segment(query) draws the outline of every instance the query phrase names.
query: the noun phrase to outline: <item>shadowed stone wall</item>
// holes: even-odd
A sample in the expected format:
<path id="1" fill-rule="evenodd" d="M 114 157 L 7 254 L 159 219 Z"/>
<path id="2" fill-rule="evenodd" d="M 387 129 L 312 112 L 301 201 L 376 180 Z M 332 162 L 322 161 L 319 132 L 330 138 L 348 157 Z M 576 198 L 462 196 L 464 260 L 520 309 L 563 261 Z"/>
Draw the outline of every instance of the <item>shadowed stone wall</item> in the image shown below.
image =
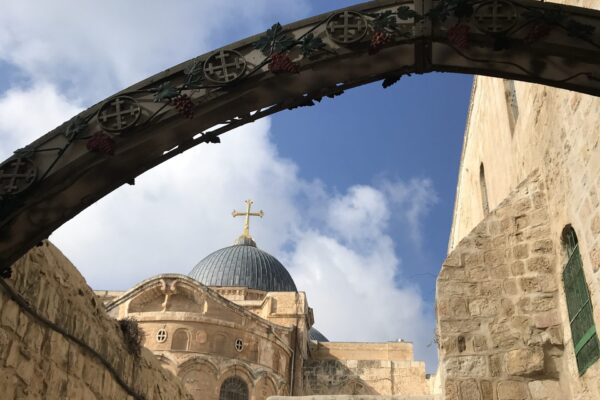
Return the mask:
<path id="1" fill-rule="evenodd" d="M 103 306 L 71 263 L 51 244 L 45 241 L 42 245 L 31 250 L 14 265 L 12 277 L 4 281 L 24 298 L 36 313 L 49 320 L 92 348 L 100 357 L 34 318 L 8 296 L 4 288 L 0 288 L 0 390 L 2 399 L 132 399 L 103 363 L 102 359 L 110 365 L 127 386 L 146 400 L 168 399 L 172 400 L 191 399 L 178 379 L 163 369 L 153 355 L 144 348 L 139 358 L 134 357 L 126 345 L 118 323 L 106 314 Z"/>
<path id="2" fill-rule="evenodd" d="M 558 308 L 557 254 L 551 233 L 545 184 L 536 171 L 520 185 L 468 235 L 454 248 L 445 261 L 437 282 L 437 317 L 440 351 L 440 372 L 444 386 L 446 400 L 566 400 L 571 398 L 561 386 L 563 347 L 561 318 Z"/>

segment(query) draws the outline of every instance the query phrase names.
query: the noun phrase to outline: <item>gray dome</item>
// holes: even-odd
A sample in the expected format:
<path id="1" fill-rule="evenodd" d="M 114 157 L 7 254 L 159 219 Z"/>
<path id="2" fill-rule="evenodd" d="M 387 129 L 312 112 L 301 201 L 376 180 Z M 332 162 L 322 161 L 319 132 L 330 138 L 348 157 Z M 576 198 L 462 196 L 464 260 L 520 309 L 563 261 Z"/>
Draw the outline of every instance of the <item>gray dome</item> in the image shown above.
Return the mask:
<path id="1" fill-rule="evenodd" d="M 329 342 L 329 340 L 319 331 L 316 328 L 312 327 L 309 330 L 309 339 L 314 341 L 323 342 Z"/>
<path id="2" fill-rule="evenodd" d="M 273 256 L 255 247 L 253 242 L 238 244 L 218 250 L 207 256 L 196 265 L 188 275 L 192 278 L 207 286 L 228 287 L 245 287 L 270 292 L 297 292 L 294 281 L 284 266 Z"/>

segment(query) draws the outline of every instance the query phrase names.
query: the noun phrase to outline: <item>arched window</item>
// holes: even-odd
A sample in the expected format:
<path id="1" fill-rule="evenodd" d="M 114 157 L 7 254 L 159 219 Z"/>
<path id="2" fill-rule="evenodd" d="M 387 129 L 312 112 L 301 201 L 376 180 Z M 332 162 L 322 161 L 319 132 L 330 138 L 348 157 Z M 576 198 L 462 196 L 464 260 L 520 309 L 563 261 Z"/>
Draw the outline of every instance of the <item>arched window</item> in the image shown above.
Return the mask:
<path id="1" fill-rule="evenodd" d="M 171 347 L 171 350 L 188 351 L 189 335 L 187 330 L 183 329 L 177 329 L 173 335 Z"/>
<path id="2" fill-rule="evenodd" d="M 219 400 L 248 400 L 249 396 L 249 392 L 247 384 L 241 379 L 237 377 L 230 377 L 225 380 L 221 386 L 219 396 Z"/>
<path id="3" fill-rule="evenodd" d="M 571 226 L 567 226 L 563 231 L 563 241 L 567 252 L 568 260 L 563 271 L 563 279 L 572 337 L 579 373 L 582 374 L 600 357 L 600 349 L 594 321 L 591 301 L 583 269 L 581 256 L 579 250 L 577 237 L 575 232 Z"/>
<path id="4" fill-rule="evenodd" d="M 482 162 L 480 165 L 480 188 L 482 201 L 482 205 L 484 216 L 487 216 L 489 213 L 489 205 L 488 200 L 487 187 L 485 177 L 485 175 L 484 166 Z"/>

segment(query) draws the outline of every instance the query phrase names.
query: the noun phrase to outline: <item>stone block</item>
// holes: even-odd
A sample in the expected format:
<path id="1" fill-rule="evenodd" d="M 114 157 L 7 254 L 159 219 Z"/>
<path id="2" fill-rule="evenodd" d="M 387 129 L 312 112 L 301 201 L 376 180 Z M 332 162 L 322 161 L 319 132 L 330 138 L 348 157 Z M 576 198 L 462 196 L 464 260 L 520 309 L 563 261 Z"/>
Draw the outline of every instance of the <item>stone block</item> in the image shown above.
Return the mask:
<path id="1" fill-rule="evenodd" d="M 527 215 L 520 215 L 514 218 L 514 224 L 515 228 L 517 231 L 521 231 L 525 229 L 529 224 L 529 219 Z"/>
<path id="2" fill-rule="evenodd" d="M 529 382 L 528 385 L 532 400 L 563 400 L 566 398 L 562 392 L 559 382 L 554 380 L 538 380 Z"/>
<path id="3" fill-rule="evenodd" d="M 542 276 L 530 277 L 524 277 L 519 279 L 519 283 L 522 291 L 525 293 L 549 293 L 553 292 L 557 290 L 557 286 L 555 278 L 553 275 L 540 275 Z"/>
<path id="4" fill-rule="evenodd" d="M 489 376 L 489 373 L 485 356 L 452 356 L 446 358 L 445 363 L 446 376 L 451 378 L 468 377 L 484 377 Z"/>
<path id="5" fill-rule="evenodd" d="M 524 261 L 516 261 L 511 264 L 511 271 L 512 275 L 517 276 L 523 275 L 525 271 Z"/>
<path id="6" fill-rule="evenodd" d="M 469 312 L 471 316 L 487 317 L 497 315 L 498 311 L 497 301 L 493 299 L 487 298 L 481 298 L 469 302 Z"/>
<path id="7" fill-rule="evenodd" d="M 500 265 L 493 267 L 490 268 L 490 277 L 493 279 L 502 280 L 506 279 L 510 276 L 509 272 L 509 268 L 507 266 L 503 264 L 504 265 Z"/>
<path id="8" fill-rule="evenodd" d="M 545 240 L 538 240 L 533 243 L 532 248 L 532 252 L 538 254 L 552 254 L 554 250 L 554 245 L 552 240 L 548 239 L 543 239 Z"/>
<path id="9" fill-rule="evenodd" d="M 600 245 L 594 246 L 590 252 L 590 256 L 591 264 L 593 271 L 596 272 L 600 269 L 600 246 L 598 246 Z"/>
<path id="10" fill-rule="evenodd" d="M 483 267 L 476 267 L 467 269 L 467 275 L 470 281 L 485 281 L 489 280 L 490 275 L 489 273 L 489 269 L 486 267 L 481 266 Z"/>
<path id="11" fill-rule="evenodd" d="M 503 251 L 501 250 L 489 250 L 485 252 L 484 253 L 484 265 L 491 267 L 497 266 L 503 264 L 505 260 L 505 255 Z"/>
<path id="12" fill-rule="evenodd" d="M 463 297 L 452 297 L 450 299 L 444 300 L 438 302 L 438 307 L 437 309 L 439 318 L 443 319 L 460 318 L 466 318 L 468 315 L 466 301 Z"/>
<path id="13" fill-rule="evenodd" d="M 488 349 L 487 339 L 486 336 L 480 335 L 474 335 L 473 338 L 473 350 L 476 352 L 480 352 L 484 351 Z"/>
<path id="14" fill-rule="evenodd" d="M 444 386 L 445 392 L 445 400 L 461 400 L 459 391 L 458 386 L 458 382 L 448 379 L 447 378 Z"/>
<path id="15" fill-rule="evenodd" d="M 594 216 L 590 224 L 590 229 L 592 233 L 592 234 L 596 235 L 600 234 L 600 214 L 598 214 Z"/>
<path id="16" fill-rule="evenodd" d="M 542 373 L 544 369 L 544 352 L 542 348 L 538 346 L 512 350 L 505 354 L 505 364 L 509 375 L 518 376 L 528 376 Z"/>
<path id="17" fill-rule="evenodd" d="M 529 255 L 529 248 L 528 244 L 524 243 L 525 244 L 520 244 L 513 247 L 513 257 L 516 259 L 526 259 Z"/>
<path id="18" fill-rule="evenodd" d="M 502 293 L 502 289 L 501 282 L 497 280 L 493 281 L 484 281 L 479 284 L 479 295 L 485 297 L 496 298 L 501 297 Z"/>
<path id="19" fill-rule="evenodd" d="M 497 392 L 498 400 L 530 400 L 527 384 L 525 382 L 514 380 L 506 380 L 498 383 L 497 386 Z"/>
<path id="20" fill-rule="evenodd" d="M 501 354 L 493 354 L 488 357 L 490 376 L 493 377 L 497 377 L 501 375 L 502 375 L 503 369 L 503 358 Z"/>
<path id="21" fill-rule="evenodd" d="M 483 256 L 481 252 L 474 252 L 472 253 L 465 253 L 463 256 L 463 265 L 466 267 L 473 267 L 482 266 L 484 262 L 484 260 Z"/>
<path id="22" fill-rule="evenodd" d="M 554 260 L 548 257 L 544 256 L 540 256 L 538 257 L 532 257 L 526 261 L 527 265 L 527 269 L 529 272 L 544 273 L 554 273 Z"/>
<path id="23" fill-rule="evenodd" d="M 535 328 L 547 328 L 552 326 L 561 325 L 561 318 L 557 310 L 553 310 L 551 311 L 547 311 L 535 314 L 533 318 Z"/>
<path id="24" fill-rule="evenodd" d="M 491 381 L 487 381 L 485 380 L 480 382 L 481 390 L 482 400 L 494 400 L 493 386 Z"/>
<path id="25" fill-rule="evenodd" d="M 465 380 L 460 382 L 460 388 L 461 400 L 481 400 L 481 395 L 477 381 L 472 379 L 468 379 L 470 380 Z"/>
<path id="26" fill-rule="evenodd" d="M 13 332 L 17 331 L 19 319 L 19 313 L 20 313 L 18 304 L 11 300 L 7 300 L 3 306 L 1 318 L 1 325 L 10 328 Z"/>
<path id="27" fill-rule="evenodd" d="M 539 312 L 551 310 L 557 308 L 556 296 L 547 294 L 545 295 L 540 295 L 529 298 L 530 297 L 524 297 L 519 300 L 518 306 L 521 311 L 526 314 L 533 312 Z"/>
<path id="28" fill-rule="evenodd" d="M 513 296 L 518 294 L 519 292 L 516 279 L 508 279 L 502 282 L 502 284 L 504 293 L 509 296 Z"/>

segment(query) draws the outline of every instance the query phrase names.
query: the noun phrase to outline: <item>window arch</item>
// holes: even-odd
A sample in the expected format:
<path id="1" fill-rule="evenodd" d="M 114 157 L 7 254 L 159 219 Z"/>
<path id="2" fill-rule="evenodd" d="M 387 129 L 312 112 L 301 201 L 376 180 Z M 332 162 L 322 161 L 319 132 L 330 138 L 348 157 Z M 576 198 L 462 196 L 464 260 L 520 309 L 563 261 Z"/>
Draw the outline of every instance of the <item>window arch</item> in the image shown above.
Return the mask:
<path id="1" fill-rule="evenodd" d="M 174 332 L 171 346 L 171 350 L 188 351 L 189 335 L 186 329 L 179 329 Z"/>
<path id="2" fill-rule="evenodd" d="M 221 386 L 220 391 L 219 400 L 248 400 L 249 396 L 249 392 L 247 384 L 240 378 L 235 376 L 226 379 Z"/>
<path id="3" fill-rule="evenodd" d="M 484 216 L 487 216 L 489 213 L 489 204 L 488 199 L 487 186 L 485 178 L 485 172 L 483 163 L 481 163 L 480 166 L 480 176 L 479 176 L 481 196 L 482 200 L 482 205 Z"/>
<path id="4" fill-rule="evenodd" d="M 593 312 L 589 292 L 584 273 L 576 234 L 573 228 L 569 225 L 564 228 L 562 237 L 567 253 L 568 259 L 563 272 L 563 281 L 569 318 L 573 344 L 579 373 L 583 374 L 587 369 L 591 365 L 600 358 L 600 348 L 593 316 Z"/>

